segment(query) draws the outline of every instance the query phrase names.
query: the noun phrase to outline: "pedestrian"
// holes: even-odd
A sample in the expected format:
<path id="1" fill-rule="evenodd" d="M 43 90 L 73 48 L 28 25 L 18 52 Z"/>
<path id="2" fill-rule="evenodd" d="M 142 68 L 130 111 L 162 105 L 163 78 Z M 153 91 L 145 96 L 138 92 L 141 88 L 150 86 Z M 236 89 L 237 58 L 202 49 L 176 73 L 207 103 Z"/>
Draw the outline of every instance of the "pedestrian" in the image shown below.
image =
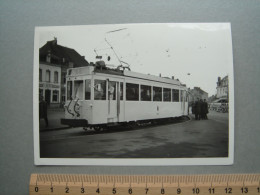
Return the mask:
<path id="1" fill-rule="evenodd" d="M 201 120 L 202 118 L 202 106 L 203 102 L 201 98 L 198 102 L 198 120 Z"/>
<path id="2" fill-rule="evenodd" d="M 42 117 L 45 121 L 45 126 L 48 127 L 48 123 L 47 110 L 47 103 L 44 99 L 43 96 L 40 96 L 39 107 L 39 121 Z"/>
<path id="3" fill-rule="evenodd" d="M 191 105 L 192 110 L 192 114 L 195 114 L 195 102 L 193 101 Z"/>
<path id="4" fill-rule="evenodd" d="M 195 118 L 196 120 L 200 120 L 201 114 L 201 102 L 199 98 L 198 98 L 196 102 L 195 103 L 194 110 L 195 108 Z"/>
<path id="5" fill-rule="evenodd" d="M 206 103 L 201 100 L 201 119 L 205 119 L 206 111 L 205 104 Z"/>
<path id="6" fill-rule="evenodd" d="M 208 110 L 208 102 L 207 104 L 206 99 L 204 99 L 204 108 L 205 112 L 204 115 L 204 119 L 208 119 L 207 115 L 209 111 Z"/>

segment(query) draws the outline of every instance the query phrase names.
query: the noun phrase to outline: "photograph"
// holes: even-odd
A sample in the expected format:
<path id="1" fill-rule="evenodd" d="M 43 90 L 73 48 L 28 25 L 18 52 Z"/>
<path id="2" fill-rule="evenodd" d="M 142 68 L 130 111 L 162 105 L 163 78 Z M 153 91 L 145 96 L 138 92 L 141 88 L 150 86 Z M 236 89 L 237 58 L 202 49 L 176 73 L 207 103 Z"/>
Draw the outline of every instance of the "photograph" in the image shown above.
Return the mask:
<path id="1" fill-rule="evenodd" d="M 234 151 L 234 88 L 232 38 L 230 23 L 137 23 L 135 24 L 106 24 L 71 26 L 41 26 L 35 27 L 34 47 L 33 113 L 34 121 L 34 159 L 36 165 L 132 165 L 136 166 L 159 165 L 233 165 Z"/>

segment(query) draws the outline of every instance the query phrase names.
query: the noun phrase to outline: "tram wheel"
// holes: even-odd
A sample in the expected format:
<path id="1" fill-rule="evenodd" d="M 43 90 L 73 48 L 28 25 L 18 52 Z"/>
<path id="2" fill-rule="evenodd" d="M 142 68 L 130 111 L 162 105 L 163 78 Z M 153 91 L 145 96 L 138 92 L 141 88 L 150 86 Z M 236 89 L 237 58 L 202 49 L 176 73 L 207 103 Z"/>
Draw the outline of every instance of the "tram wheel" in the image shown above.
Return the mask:
<path id="1" fill-rule="evenodd" d="M 87 131 L 89 129 L 87 127 L 83 127 L 83 130 Z"/>

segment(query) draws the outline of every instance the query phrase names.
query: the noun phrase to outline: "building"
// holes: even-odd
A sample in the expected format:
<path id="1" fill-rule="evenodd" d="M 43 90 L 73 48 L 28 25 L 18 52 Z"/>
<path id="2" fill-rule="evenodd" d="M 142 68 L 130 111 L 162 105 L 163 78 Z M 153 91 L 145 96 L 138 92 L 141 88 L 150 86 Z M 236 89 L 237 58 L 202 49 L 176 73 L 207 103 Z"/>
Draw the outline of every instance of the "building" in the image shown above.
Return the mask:
<path id="1" fill-rule="evenodd" d="M 57 43 L 56 37 L 54 40 L 47 42 L 44 46 L 39 49 L 39 95 L 44 97 L 44 98 L 51 107 L 58 107 L 62 105 L 65 101 L 66 83 L 66 74 L 68 68 L 73 68 L 77 67 L 88 66 L 89 64 L 85 59 L 85 57 L 80 55 L 73 49 L 62 46 Z"/>
<path id="2" fill-rule="evenodd" d="M 40 62 L 39 75 L 39 95 L 44 97 L 48 104 L 52 104 L 52 105 L 61 103 L 60 102 L 61 86 L 61 80 L 58 78 L 61 78 L 61 69 L 60 65 L 53 66 L 55 65 L 41 64 Z"/>
<path id="3" fill-rule="evenodd" d="M 189 92 L 189 102 L 194 102 L 198 99 L 202 99 L 204 100 L 205 98 L 207 102 L 208 100 L 208 93 L 204 91 L 199 87 L 194 87 L 193 89 L 189 89 L 188 94 Z"/>
<path id="4" fill-rule="evenodd" d="M 217 92 L 216 97 L 219 98 L 228 98 L 228 76 L 225 76 L 222 80 L 221 77 L 218 77 L 217 85 L 216 90 L 217 88 Z"/>

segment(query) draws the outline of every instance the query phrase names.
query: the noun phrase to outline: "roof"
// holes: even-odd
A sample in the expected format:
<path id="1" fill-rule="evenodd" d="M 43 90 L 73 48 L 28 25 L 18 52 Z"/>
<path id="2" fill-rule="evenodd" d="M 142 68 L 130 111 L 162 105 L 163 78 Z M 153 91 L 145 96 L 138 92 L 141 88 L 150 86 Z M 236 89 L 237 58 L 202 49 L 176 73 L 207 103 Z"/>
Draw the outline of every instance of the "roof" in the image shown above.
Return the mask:
<path id="1" fill-rule="evenodd" d="M 46 57 L 50 52 L 52 58 L 60 60 L 62 62 L 63 58 L 64 59 L 68 62 L 72 62 L 74 63 L 74 67 L 88 66 L 89 64 L 87 60 L 85 60 L 84 56 L 82 56 L 73 49 L 62 46 L 57 44 L 57 40 L 52 40 L 54 41 L 49 41 L 42 47 L 39 49 L 40 56 Z"/>
<path id="2" fill-rule="evenodd" d="M 193 91 L 193 90 L 197 91 L 202 94 L 204 93 L 209 94 L 203 90 L 199 87 L 193 87 L 195 88 L 190 90 Z"/>
<path id="3" fill-rule="evenodd" d="M 142 79 L 151 81 L 155 81 L 165 83 L 177 85 L 182 86 L 181 82 L 177 80 L 174 79 L 161 77 L 153 75 L 144 74 L 130 71 L 125 70 L 124 73 L 125 76 L 129 77 Z"/>

